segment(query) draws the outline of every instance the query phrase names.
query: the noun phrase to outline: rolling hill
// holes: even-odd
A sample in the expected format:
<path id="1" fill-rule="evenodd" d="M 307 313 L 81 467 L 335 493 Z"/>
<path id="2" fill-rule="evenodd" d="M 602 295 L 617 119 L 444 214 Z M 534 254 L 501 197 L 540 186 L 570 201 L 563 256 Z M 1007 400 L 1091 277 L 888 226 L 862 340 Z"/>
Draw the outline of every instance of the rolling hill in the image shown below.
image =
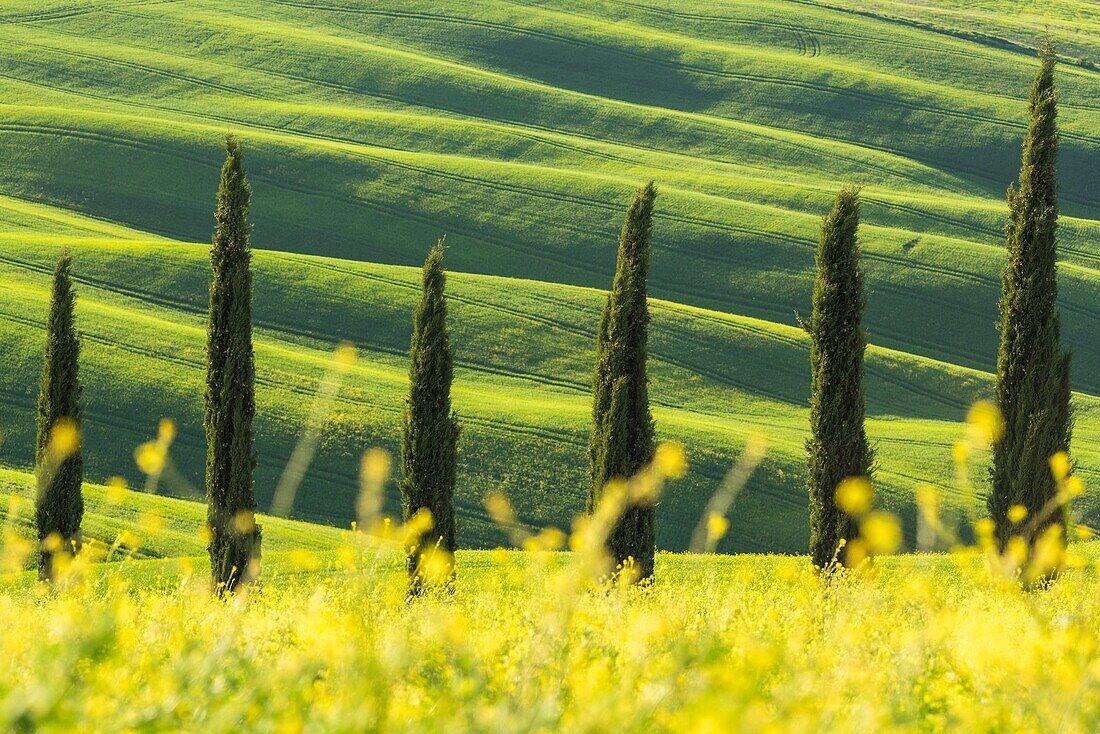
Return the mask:
<path id="1" fill-rule="evenodd" d="M 969 403 L 990 391 L 1006 185 L 1016 176 L 1038 21 L 1004 3 L 863 3 L 574 0 L 231 2 L 227 0 L 51 2 L 12 0 L 0 10 L 0 461 L 23 468 L 32 461 L 34 399 L 50 268 L 63 247 L 74 250 L 84 346 L 89 477 L 136 476 L 131 453 L 167 415 L 181 426 L 174 454 L 186 481 L 167 489 L 181 496 L 196 496 L 203 453 L 201 422 L 207 255 L 222 136 L 229 129 L 243 138 L 253 189 L 259 425 L 258 499 L 265 508 L 339 340 L 355 342 L 361 358 L 348 376 L 293 515 L 340 526 L 353 518 L 358 455 L 369 445 L 396 448 L 418 261 L 446 233 L 457 369 L 454 399 L 464 425 L 459 505 L 460 539 L 471 548 L 502 542 L 480 507 L 485 491 L 503 487 L 529 525 L 567 524 L 583 505 L 590 373 L 601 292 L 610 282 L 618 227 L 631 190 L 651 176 L 660 186 L 652 272 L 651 392 L 660 436 L 684 441 L 692 461 L 690 476 L 670 487 L 659 511 L 659 544 L 682 549 L 703 506 L 749 435 L 767 434 L 769 456 L 736 504 L 726 550 L 800 551 L 807 535 L 802 450 L 807 422 L 808 350 L 795 314 L 808 311 L 815 231 L 836 190 L 847 181 L 864 184 L 863 243 L 869 290 L 868 410 L 883 502 L 912 523 L 912 492 L 920 481 L 941 486 L 955 511 L 977 504 L 954 488 L 950 449 Z M 1090 66 L 1100 20 L 1087 3 L 1061 2 L 1048 25 L 1068 57 L 1059 70 L 1062 140 L 1061 305 L 1064 337 L 1073 350 L 1078 416 L 1074 453 L 1087 483 L 1099 479 L 1100 380 L 1095 369 L 1100 351 L 1100 74 Z M 1088 496 L 1081 507 L 1088 522 L 1100 522 L 1100 503 Z"/>

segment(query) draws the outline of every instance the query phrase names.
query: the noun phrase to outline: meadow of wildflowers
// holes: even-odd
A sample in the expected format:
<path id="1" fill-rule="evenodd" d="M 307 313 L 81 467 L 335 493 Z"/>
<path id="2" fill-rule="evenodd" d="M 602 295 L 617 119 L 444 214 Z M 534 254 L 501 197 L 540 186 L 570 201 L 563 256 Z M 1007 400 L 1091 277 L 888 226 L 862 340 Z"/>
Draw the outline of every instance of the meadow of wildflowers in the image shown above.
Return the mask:
<path id="1" fill-rule="evenodd" d="M 1024 591 L 1020 580 L 1047 571 L 1041 542 L 1029 559 L 1026 543 L 998 553 L 990 527 L 977 522 L 977 546 L 962 546 L 937 511 L 933 489 L 922 491 L 919 544 L 939 551 L 894 556 L 902 535 L 896 517 L 873 509 L 869 486 L 849 482 L 838 493 L 838 502 L 860 522 L 861 567 L 823 575 L 803 556 L 658 554 L 655 584 L 604 583 L 603 536 L 627 503 L 658 494 L 664 481 L 684 471 L 682 450 L 666 443 L 647 472 L 610 488 L 599 508 L 567 533 L 553 528 L 533 533 L 518 523 L 507 497 L 492 495 L 486 510 L 522 550 L 458 551 L 454 591 L 408 600 L 403 548 L 426 526 L 424 517 L 402 526 L 379 516 L 374 497 L 389 461 L 375 450 L 364 461 L 362 525 L 301 544 L 290 522 L 264 517 L 278 550 L 265 555 L 262 582 L 228 599 L 212 595 L 206 557 L 142 558 L 132 552 L 170 530 L 148 513 L 138 514 L 122 560 L 103 563 L 105 550 L 93 544 L 63 568 L 53 587 L 35 582 L 33 573 L 16 571 L 29 553 L 10 502 L 0 623 L 4 629 L 0 668 L 0 726 L 10 731 L 405 731 L 580 732 L 633 731 L 1094 731 L 1100 707 L 1099 549 L 1083 538 L 1055 561 L 1065 570 L 1039 593 Z M 954 454 L 962 483 L 996 428 L 996 414 L 979 403 Z M 92 510 L 153 499 L 117 489 L 90 497 Z M 700 523 L 703 550 L 710 548 L 728 527 L 711 514 Z M 1062 476 L 1063 502 L 1080 490 L 1055 458 L 1051 469 Z M 744 477 L 760 457 L 756 453 L 730 474 Z"/>
<path id="2" fill-rule="evenodd" d="M 226 603 L 210 596 L 206 570 L 175 562 L 143 575 L 140 562 L 97 572 L 63 591 L 50 593 L 35 585 L 0 595 L 3 652 L 0 656 L 0 726 L 9 731 L 527 731 L 1036 731 L 1089 732 L 1100 715 L 1099 586 L 1093 566 L 1073 569 L 1043 594 L 1028 594 L 989 571 L 978 552 L 880 559 L 872 570 L 824 580 L 802 557 L 658 555 L 657 583 L 650 588 L 594 589 L 578 582 L 576 563 L 583 553 L 459 552 L 458 567 L 463 580 L 454 596 L 406 604 L 400 553 L 349 537 L 347 544 L 327 558 L 303 556 L 270 570 L 263 585 Z"/>

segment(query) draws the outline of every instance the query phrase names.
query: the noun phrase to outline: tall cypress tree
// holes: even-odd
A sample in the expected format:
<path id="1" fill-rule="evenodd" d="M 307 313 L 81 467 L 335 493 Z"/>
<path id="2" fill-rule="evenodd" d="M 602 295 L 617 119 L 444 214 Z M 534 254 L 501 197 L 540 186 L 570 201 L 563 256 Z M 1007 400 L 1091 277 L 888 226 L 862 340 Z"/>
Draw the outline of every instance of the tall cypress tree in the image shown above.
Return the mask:
<path id="1" fill-rule="evenodd" d="M 846 187 L 838 194 L 832 212 L 824 219 L 816 255 L 811 319 L 806 326 L 811 337 L 811 385 L 810 414 L 811 434 L 807 442 L 810 521 L 810 549 L 813 561 L 818 567 L 825 568 L 837 553 L 841 539 L 850 540 L 857 532 L 853 520 L 838 508 L 834 495 L 840 482 L 847 477 L 870 477 L 873 456 L 864 428 L 865 403 L 863 389 L 865 338 L 860 322 L 866 305 L 857 234 L 860 210 L 858 187 Z"/>
<path id="2" fill-rule="evenodd" d="M 616 270 L 611 290 L 604 306 L 597 334 L 597 349 L 593 385 L 593 429 L 589 446 L 590 476 L 587 505 L 590 512 L 596 508 L 608 480 L 633 476 L 653 459 L 655 448 L 655 430 L 649 407 L 646 368 L 648 323 L 647 284 L 650 254 L 650 238 L 656 189 L 651 181 L 635 193 L 627 212 L 620 236 Z M 651 504 L 629 506 L 607 538 L 608 552 L 618 566 L 632 559 L 640 581 L 653 577 L 655 548 L 655 507 Z"/>
<path id="3" fill-rule="evenodd" d="M 1040 66 L 1031 89 L 1029 109 L 1030 122 L 1024 147 L 1018 188 L 1008 188 L 1009 219 L 1006 229 L 1008 259 L 1002 271 L 1002 293 L 1000 303 L 1000 345 L 997 363 L 996 397 L 1006 425 L 1003 437 L 993 450 L 992 489 L 987 505 L 996 526 L 996 536 L 1002 545 L 1015 531 L 1007 515 L 1012 505 L 1023 505 L 1033 517 L 1058 493 L 1048 462 L 1052 454 L 1069 449 L 1072 426 L 1069 378 L 1070 355 L 1061 348 L 1056 275 L 1057 266 L 1056 233 L 1058 214 L 1056 171 L 1058 140 L 1054 78 L 1055 50 L 1049 40 L 1040 48 Z M 1034 539 L 1051 523 L 1066 524 L 1064 508 L 1059 509 L 1037 525 Z"/>
<path id="4" fill-rule="evenodd" d="M 229 134 L 224 142 L 227 154 L 222 170 L 215 213 L 216 224 L 211 253 L 212 273 L 208 327 L 207 374 L 204 423 L 207 439 L 206 483 L 208 499 L 209 551 L 214 588 L 220 593 L 231 592 L 253 575 L 260 550 L 260 528 L 254 524 L 253 470 L 256 462 L 253 447 L 252 421 L 255 413 L 254 386 L 254 366 L 251 326 L 252 275 L 251 270 L 250 227 L 247 221 L 251 190 L 242 166 L 241 144 Z"/>
<path id="5" fill-rule="evenodd" d="M 446 320 L 445 273 L 443 267 L 444 247 L 442 239 L 429 253 L 423 267 L 422 294 L 415 311 L 410 350 L 410 390 L 404 415 L 402 453 L 403 480 L 401 486 L 404 519 L 408 521 L 424 508 L 431 513 L 432 526 L 408 549 L 407 564 L 410 596 L 420 594 L 429 583 L 453 575 L 453 565 L 440 574 L 438 569 L 427 578 L 422 563 L 429 548 L 444 551 L 450 555 L 443 561 L 449 565 L 456 547 L 454 503 L 459 425 L 451 406 L 450 392 L 453 376 L 453 361 Z"/>
<path id="6" fill-rule="evenodd" d="M 82 388 L 79 376 L 79 339 L 75 329 L 74 307 L 75 301 L 71 278 L 72 256 L 66 251 L 57 262 L 54 275 L 37 411 L 37 486 L 36 521 L 41 550 L 39 556 L 39 578 L 52 579 L 54 552 L 58 551 L 46 539 L 58 540 L 63 552 L 73 553 L 80 547 L 80 529 L 84 508 L 82 493 L 83 460 L 79 440 Z M 67 435 L 64 439 L 54 433 L 64 423 Z M 52 446 L 51 437 L 57 442 Z"/>

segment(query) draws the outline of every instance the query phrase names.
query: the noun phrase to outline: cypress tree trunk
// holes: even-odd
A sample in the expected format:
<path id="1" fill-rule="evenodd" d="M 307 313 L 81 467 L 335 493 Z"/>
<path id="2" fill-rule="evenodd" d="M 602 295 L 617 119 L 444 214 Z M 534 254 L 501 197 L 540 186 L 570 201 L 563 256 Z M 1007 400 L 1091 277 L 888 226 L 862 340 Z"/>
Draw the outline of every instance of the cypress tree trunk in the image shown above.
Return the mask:
<path id="1" fill-rule="evenodd" d="M 431 586 L 453 587 L 453 555 L 456 549 L 454 503 L 459 425 L 451 406 L 450 392 L 453 376 L 453 361 L 446 322 L 445 275 L 443 267 L 444 248 L 442 239 L 428 254 L 423 269 L 422 294 L 415 311 L 410 351 L 410 391 L 404 415 L 402 453 L 403 480 L 401 486 L 404 519 L 408 523 L 419 511 L 428 510 L 431 518 L 431 528 L 422 533 L 407 549 L 407 567 L 409 578 L 409 594 L 415 597 Z M 431 569 L 425 565 L 425 558 L 435 558 Z"/>
<path id="2" fill-rule="evenodd" d="M 83 466 L 80 438 L 82 388 L 79 377 L 79 340 L 75 329 L 74 310 L 75 301 L 71 278 L 71 255 L 66 251 L 58 260 L 54 275 L 37 411 L 37 438 L 36 443 L 37 477 L 36 524 L 40 544 L 39 577 L 44 580 L 53 578 L 53 557 L 56 552 L 75 553 L 80 547 L 80 528 L 84 509 L 81 485 Z"/>
<path id="3" fill-rule="evenodd" d="M 839 509 L 835 500 L 836 487 L 845 477 L 870 477 L 873 457 L 864 429 L 865 405 L 863 387 L 865 337 L 860 322 L 866 305 L 857 234 L 860 207 L 858 187 L 847 187 L 839 193 L 831 213 L 824 219 L 816 257 L 811 319 L 807 326 L 811 339 L 811 387 L 810 410 L 811 435 L 807 442 L 810 522 L 810 549 L 814 565 L 825 568 L 837 553 L 840 540 L 853 538 L 858 533 L 853 520 Z"/>
<path id="4" fill-rule="evenodd" d="M 602 313 L 597 336 L 597 350 L 593 384 L 593 430 L 589 446 L 590 480 L 586 504 L 590 512 L 596 508 L 608 480 L 633 476 L 653 459 L 655 448 L 655 432 L 648 401 L 646 367 L 648 322 L 647 283 L 653 210 L 656 190 L 651 181 L 635 194 L 627 213 L 620 237 L 614 281 Z M 608 550 L 617 567 L 632 560 L 640 582 L 653 577 L 655 546 L 655 506 L 649 504 L 630 506 L 608 537 Z"/>
<path id="5" fill-rule="evenodd" d="M 1002 546 L 1015 531 L 1007 515 L 1012 505 L 1021 504 L 1033 518 L 1058 492 L 1048 461 L 1053 454 L 1069 449 L 1072 426 L 1069 379 L 1070 355 L 1061 348 L 1056 275 L 1057 266 L 1056 235 L 1058 213 L 1056 171 L 1058 140 L 1054 79 L 1055 51 L 1049 41 L 1040 50 L 1041 65 L 1030 93 L 1030 122 L 1022 158 L 1018 190 L 1010 186 L 1008 193 L 1009 220 L 1006 229 L 1008 259 L 1002 271 L 1002 294 L 1000 302 L 1000 345 L 997 364 L 996 398 L 1006 425 L 1004 435 L 993 451 L 992 488 L 987 504 L 996 527 L 996 536 Z M 1065 508 L 1059 508 L 1036 526 L 1030 542 L 1052 523 L 1066 524 Z"/>
<path id="6" fill-rule="evenodd" d="M 204 423 L 207 439 L 206 483 L 208 499 L 208 522 L 211 535 L 209 550 L 214 588 L 219 593 L 232 592 L 257 574 L 260 548 L 260 528 L 254 524 L 253 470 L 256 463 L 253 448 L 252 422 L 255 412 L 253 351 L 251 333 L 251 258 L 247 217 L 251 191 L 243 168 L 240 142 L 228 135 L 225 142 L 227 157 L 222 168 L 215 215 L 216 225 L 211 253 L 212 272 L 208 329 L 207 374 Z"/>

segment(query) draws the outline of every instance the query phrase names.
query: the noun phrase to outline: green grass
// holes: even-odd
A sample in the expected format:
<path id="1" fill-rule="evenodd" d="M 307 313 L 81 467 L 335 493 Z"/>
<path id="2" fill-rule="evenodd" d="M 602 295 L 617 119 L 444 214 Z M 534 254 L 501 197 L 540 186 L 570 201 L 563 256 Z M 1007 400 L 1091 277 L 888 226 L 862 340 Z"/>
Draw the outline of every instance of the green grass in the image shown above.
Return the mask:
<path id="1" fill-rule="evenodd" d="M 199 534 L 206 521 L 206 507 L 196 502 L 132 491 L 113 499 L 107 487 L 89 483 L 84 486 L 85 510 L 82 532 L 85 539 L 112 546 L 124 532 L 135 534 L 140 542 L 125 544 L 115 553 L 114 560 L 130 557 L 136 559 L 161 559 L 206 555 L 206 543 Z M 328 552 L 339 546 L 346 530 L 261 515 L 258 519 L 264 530 L 265 549 L 277 554 L 297 550 Z M 0 469 L 0 490 L 6 498 L 17 497 L 21 500 L 6 510 L 5 523 L 7 528 L 28 539 L 34 538 L 33 476 L 16 470 Z"/>
<path id="2" fill-rule="evenodd" d="M 920 481 L 940 485 L 955 513 L 978 504 L 954 489 L 949 452 L 969 403 L 991 391 L 1005 188 L 1016 174 L 1034 60 L 1017 48 L 1033 45 L 1044 24 L 1007 3 L 910 5 L 883 0 L 856 12 L 822 3 L 592 0 L 436 2 L 101 2 L 83 5 L 14 1 L 0 12 L 0 463 L 26 468 L 32 456 L 33 406 L 49 269 L 63 246 L 75 249 L 85 356 L 89 479 L 137 475 L 130 453 L 168 415 L 181 426 L 174 452 L 185 481 L 166 490 L 197 497 L 203 456 L 201 402 L 207 249 L 219 159 L 218 138 L 229 128 L 243 137 L 254 191 L 259 458 L 257 492 L 262 509 L 301 430 L 333 344 L 346 338 L 361 348 L 294 510 L 295 517 L 343 526 L 353 517 L 358 455 L 371 444 L 396 449 L 417 264 L 438 236 L 447 234 L 457 364 L 455 403 L 465 426 L 459 494 L 460 540 L 476 548 L 503 542 L 480 507 L 485 491 L 503 487 L 528 525 L 567 525 L 583 505 L 590 369 L 601 289 L 610 283 L 618 227 L 631 189 L 652 176 L 660 188 L 654 237 L 651 389 L 660 436 L 685 442 L 693 470 L 670 489 L 658 512 L 660 546 L 681 550 L 706 501 L 750 434 L 767 433 L 769 456 L 736 503 L 724 550 L 795 551 L 805 548 L 804 448 L 809 354 L 795 314 L 808 312 L 815 230 L 835 191 L 849 180 L 865 184 L 864 245 L 869 291 L 868 430 L 878 446 L 880 494 L 913 531 L 912 491 Z M 1073 63 L 1060 67 L 1062 147 L 1061 305 L 1078 398 L 1075 456 L 1087 483 L 1098 480 L 1100 310 L 1100 74 Z M 1047 19 L 1067 56 L 1083 57 L 1096 45 L 1095 16 L 1086 3 L 1060 2 Z M 1097 524 L 1100 506 L 1090 496 L 1080 505 L 1086 521 Z"/>

